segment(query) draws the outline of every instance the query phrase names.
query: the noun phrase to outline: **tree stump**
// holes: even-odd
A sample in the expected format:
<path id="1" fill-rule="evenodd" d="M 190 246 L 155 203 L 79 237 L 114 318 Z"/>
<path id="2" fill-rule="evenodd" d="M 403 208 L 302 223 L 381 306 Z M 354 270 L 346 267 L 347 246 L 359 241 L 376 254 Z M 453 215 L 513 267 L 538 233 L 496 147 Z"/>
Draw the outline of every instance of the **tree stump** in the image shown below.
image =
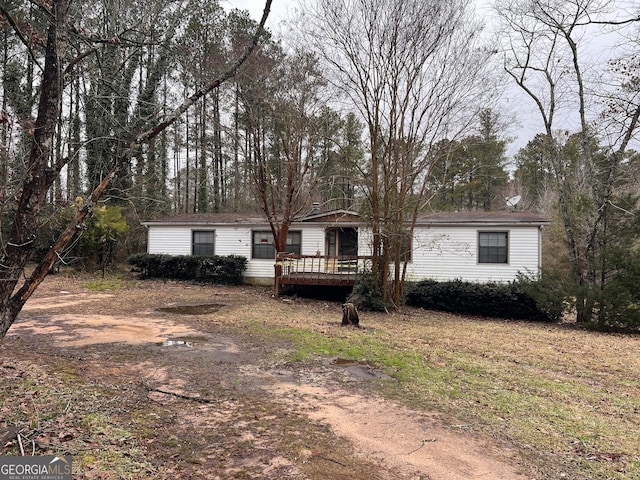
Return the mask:
<path id="1" fill-rule="evenodd" d="M 343 314 L 342 319 L 342 326 L 346 326 L 350 325 L 355 327 L 359 327 L 359 318 L 357 310 L 354 304 L 350 302 L 342 304 L 342 310 Z"/>

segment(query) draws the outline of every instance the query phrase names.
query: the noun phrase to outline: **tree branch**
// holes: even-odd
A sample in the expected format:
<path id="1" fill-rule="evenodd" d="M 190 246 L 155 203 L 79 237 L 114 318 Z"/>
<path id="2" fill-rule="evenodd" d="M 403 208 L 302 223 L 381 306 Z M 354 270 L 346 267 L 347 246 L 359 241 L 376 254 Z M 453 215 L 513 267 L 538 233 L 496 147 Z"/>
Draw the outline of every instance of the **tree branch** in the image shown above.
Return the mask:
<path id="1" fill-rule="evenodd" d="M 26 48 L 29 55 L 34 63 L 38 68 L 38 69 L 43 70 L 43 68 L 31 48 L 29 41 L 13 17 L 5 7 L 4 2 L 0 4 L 0 11 L 20 40 Z"/>

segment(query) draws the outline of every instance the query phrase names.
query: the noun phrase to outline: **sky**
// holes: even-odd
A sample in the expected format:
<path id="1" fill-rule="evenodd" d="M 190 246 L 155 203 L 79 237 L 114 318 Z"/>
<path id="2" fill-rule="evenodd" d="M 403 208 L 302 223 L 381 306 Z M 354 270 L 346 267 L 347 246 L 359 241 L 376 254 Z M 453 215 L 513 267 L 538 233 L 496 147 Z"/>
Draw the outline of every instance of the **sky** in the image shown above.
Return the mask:
<path id="1" fill-rule="evenodd" d="M 282 19 L 287 18 L 290 9 L 295 9 L 297 2 L 294 0 L 273 0 L 271 10 L 267 22 L 267 27 L 273 30 L 277 30 L 275 27 Z M 248 10 L 253 18 L 257 21 L 261 19 L 265 3 L 265 0 L 220 0 L 223 7 L 231 9 L 236 8 L 242 10 Z"/>

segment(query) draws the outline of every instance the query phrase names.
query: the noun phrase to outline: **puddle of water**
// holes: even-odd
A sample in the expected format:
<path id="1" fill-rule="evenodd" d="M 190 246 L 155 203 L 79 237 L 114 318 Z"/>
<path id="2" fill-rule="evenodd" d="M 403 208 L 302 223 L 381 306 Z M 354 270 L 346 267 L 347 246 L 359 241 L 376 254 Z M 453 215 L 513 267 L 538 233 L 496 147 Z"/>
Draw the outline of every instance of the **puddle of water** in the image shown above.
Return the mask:
<path id="1" fill-rule="evenodd" d="M 166 313 L 171 313 L 185 315 L 200 315 L 205 314 L 214 313 L 220 310 L 224 305 L 215 303 L 210 304 L 190 305 L 182 305 L 158 308 L 158 312 L 159 311 Z"/>
<path id="2" fill-rule="evenodd" d="M 193 347 L 199 344 L 206 343 L 207 338 L 203 337 L 182 337 L 178 338 L 170 338 L 165 340 L 159 344 L 165 347 Z"/>
<path id="3" fill-rule="evenodd" d="M 378 365 L 371 361 L 359 361 L 351 359 L 347 359 L 338 357 L 331 361 L 331 365 L 342 367 L 350 374 L 354 377 L 361 380 L 386 379 L 390 378 L 387 374 L 380 370 Z"/>
<path id="4" fill-rule="evenodd" d="M 336 358 L 331 361 L 331 365 L 343 366 L 347 367 L 348 366 L 355 366 L 353 365 L 366 366 L 374 368 L 378 367 L 374 362 L 368 361 L 359 361 L 350 359 L 340 358 Z"/>
<path id="5" fill-rule="evenodd" d="M 171 339 L 163 341 L 161 345 L 165 347 L 181 347 L 179 346 L 191 347 L 193 346 L 193 342 L 186 341 L 182 340 L 174 340 Z"/>

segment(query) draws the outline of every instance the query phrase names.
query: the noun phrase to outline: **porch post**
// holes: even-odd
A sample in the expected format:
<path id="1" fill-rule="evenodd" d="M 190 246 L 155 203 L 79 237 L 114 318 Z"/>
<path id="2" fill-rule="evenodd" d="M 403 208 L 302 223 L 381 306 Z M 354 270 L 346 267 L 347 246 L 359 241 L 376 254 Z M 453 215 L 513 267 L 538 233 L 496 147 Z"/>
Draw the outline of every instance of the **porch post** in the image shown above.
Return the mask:
<path id="1" fill-rule="evenodd" d="M 274 267 L 275 272 L 274 285 L 274 290 L 275 297 L 279 297 L 280 284 L 280 280 L 282 273 L 282 265 L 277 261 Z"/>

